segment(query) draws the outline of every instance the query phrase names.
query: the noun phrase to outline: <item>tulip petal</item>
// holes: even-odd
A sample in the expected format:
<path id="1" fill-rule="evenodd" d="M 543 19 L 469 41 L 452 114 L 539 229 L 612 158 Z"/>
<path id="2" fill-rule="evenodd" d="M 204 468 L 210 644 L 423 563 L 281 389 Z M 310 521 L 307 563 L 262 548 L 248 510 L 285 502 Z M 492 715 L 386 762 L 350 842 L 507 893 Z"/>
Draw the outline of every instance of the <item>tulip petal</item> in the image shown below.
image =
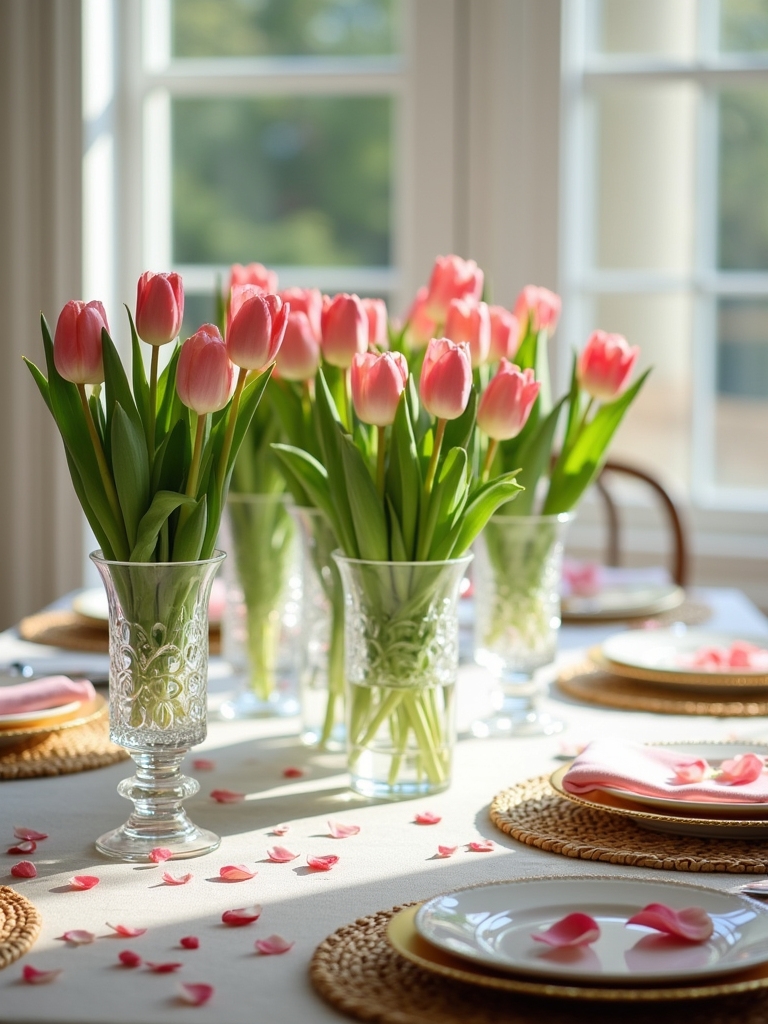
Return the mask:
<path id="1" fill-rule="evenodd" d="M 448 858 L 454 855 L 458 851 L 458 846 L 438 845 L 438 857 L 444 858 Z"/>
<path id="2" fill-rule="evenodd" d="M 69 884 L 72 890 L 87 890 L 92 888 L 99 884 L 100 880 L 99 877 L 87 875 L 77 875 L 69 879 Z"/>
<path id="3" fill-rule="evenodd" d="M 275 934 L 265 939 L 260 939 L 255 942 L 255 947 L 261 955 L 277 955 L 287 952 L 293 947 L 295 943 Z"/>
<path id="4" fill-rule="evenodd" d="M 162 876 L 162 880 L 165 884 L 174 886 L 187 884 L 193 877 L 192 873 L 188 873 L 180 876 L 174 876 L 169 873 L 171 872 L 164 872 Z"/>
<path id="5" fill-rule="evenodd" d="M 37 848 L 37 843 L 31 840 L 20 841 L 17 845 L 8 848 L 7 853 L 11 855 L 30 854 L 35 852 Z"/>
<path id="6" fill-rule="evenodd" d="M 157 864 L 165 862 L 173 857 L 173 851 L 167 848 L 156 847 L 151 850 L 149 854 L 149 859 Z"/>
<path id="7" fill-rule="evenodd" d="M 750 752 L 722 762 L 720 766 L 720 773 L 717 777 L 716 782 L 732 785 L 743 785 L 754 781 L 760 777 L 764 768 L 764 761 L 756 754 Z"/>
<path id="8" fill-rule="evenodd" d="M 195 936 L 185 936 L 180 939 L 180 944 L 183 948 L 191 950 L 199 948 L 199 938 Z"/>
<path id="9" fill-rule="evenodd" d="M 13 830 L 15 837 L 22 840 L 30 840 L 38 842 L 48 838 L 48 835 L 22 826 L 15 826 Z"/>
<path id="10" fill-rule="evenodd" d="M 311 869 L 319 871 L 329 871 L 339 861 L 339 857 L 334 855 L 316 856 L 308 855 L 307 862 Z"/>
<path id="11" fill-rule="evenodd" d="M 216 766 L 213 760 L 205 758 L 198 758 L 193 760 L 192 766 L 195 770 L 204 771 L 214 770 Z"/>
<path id="12" fill-rule="evenodd" d="M 261 916 L 262 908 L 260 905 L 251 905 L 253 906 L 225 911 L 222 916 L 222 922 L 232 927 L 239 927 L 251 924 Z"/>
<path id="13" fill-rule="evenodd" d="M 24 860 L 13 865 L 10 870 L 11 875 L 18 878 L 33 878 L 37 876 L 37 870 L 34 864 L 28 861 Z"/>
<path id="14" fill-rule="evenodd" d="M 225 789 L 218 789 L 211 791 L 209 796 L 217 802 L 227 804 L 236 803 L 245 800 L 245 794 Z"/>
<path id="15" fill-rule="evenodd" d="M 184 1002 L 192 1006 L 202 1006 L 210 1000 L 214 993 L 214 987 L 209 984 L 200 983 L 190 984 L 182 983 L 179 987 L 179 999 Z"/>
<path id="16" fill-rule="evenodd" d="M 125 966 L 131 968 L 137 967 L 141 965 L 142 961 L 141 957 L 133 951 L 125 950 L 118 953 L 118 960 Z"/>
<path id="17" fill-rule="evenodd" d="M 67 931 L 57 938 L 72 945 L 82 945 L 94 943 L 96 937 L 94 933 L 84 930 L 72 930 Z"/>
<path id="18" fill-rule="evenodd" d="M 339 839 L 350 837 L 359 834 L 360 830 L 360 826 L 333 821 L 329 819 L 328 823 L 329 829 L 329 833 L 332 838 Z"/>
<path id="19" fill-rule="evenodd" d="M 297 778 L 302 777 L 305 773 L 303 769 L 296 767 L 286 767 L 283 771 L 283 776 L 287 778 Z"/>
<path id="20" fill-rule="evenodd" d="M 441 816 L 435 814 L 429 811 L 423 811 L 425 812 L 420 812 L 415 815 L 414 822 L 420 825 L 435 825 L 440 823 L 442 819 Z"/>
<path id="21" fill-rule="evenodd" d="M 625 923 L 629 925 L 636 924 L 678 937 L 694 943 L 703 943 L 712 935 L 714 928 L 712 920 L 706 911 L 698 907 L 691 907 L 680 910 L 676 910 L 664 904 L 649 904 Z"/>
<path id="22" fill-rule="evenodd" d="M 274 846 L 267 851 L 267 855 L 270 861 L 278 863 L 286 863 L 296 859 L 299 855 L 282 846 Z"/>
<path id="23" fill-rule="evenodd" d="M 272 830 L 272 834 L 278 836 L 283 836 L 289 831 L 290 825 L 283 823 L 275 826 Z"/>
<path id="24" fill-rule="evenodd" d="M 244 865 L 225 865 L 220 870 L 220 877 L 227 881 L 239 881 L 252 879 L 258 873 L 255 871 L 250 871 L 248 867 Z"/>
<path id="25" fill-rule="evenodd" d="M 38 970 L 30 965 L 24 965 L 22 972 L 23 981 L 29 984 L 46 984 L 55 981 L 62 973 L 62 969 L 43 971 Z"/>
<path id="26" fill-rule="evenodd" d="M 675 765 L 673 769 L 676 782 L 684 783 L 696 783 L 702 781 L 705 777 L 709 769 L 707 761 L 703 759 L 697 759 L 690 762 Z"/>
<path id="27" fill-rule="evenodd" d="M 470 851 L 475 852 L 485 853 L 493 851 L 495 848 L 494 842 L 490 840 L 483 840 L 481 841 L 474 841 L 469 843 L 468 846 Z"/>
<path id="28" fill-rule="evenodd" d="M 177 970 L 183 966 L 180 962 L 153 962 L 145 961 L 145 966 L 151 971 L 155 973 L 171 973 Z"/>
<path id="29" fill-rule="evenodd" d="M 579 912 L 574 912 L 557 921 L 544 931 L 532 933 L 531 937 L 536 941 L 544 943 L 554 948 L 576 947 L 590 944 L 596 941 L 600 935 L 600 929 L 598 923 L 589 915 Z"/>
<path id="30" fill-rule="evenodd" d="M 107 922 L 107 927 L 111 928 L 118 935 L 124 937 L 138 937 L 146 933 L 147 929 L 145 928 L 135 928 L 126 926 L 121 924 L 113 925 Z"/>

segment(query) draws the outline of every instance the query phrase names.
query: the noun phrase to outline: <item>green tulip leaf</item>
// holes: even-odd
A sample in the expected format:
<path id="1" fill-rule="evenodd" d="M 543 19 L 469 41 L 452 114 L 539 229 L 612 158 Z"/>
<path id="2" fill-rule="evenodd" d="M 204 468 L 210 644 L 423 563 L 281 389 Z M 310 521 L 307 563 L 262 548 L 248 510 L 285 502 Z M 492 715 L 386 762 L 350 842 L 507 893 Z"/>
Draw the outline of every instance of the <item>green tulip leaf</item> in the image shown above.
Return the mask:
<path id="1" fill-rule="evenodd" d="M 203 543 L 205 539 L 208 515 L 207 504 L 207 495 L 203 495 L 196 503 L 191 513 L 183 524 L 178 529 L 173 544 L 172 561 L 177 562 L 195 561 L 203 557 L 210 557 L 210 554 L 203 554 Z"/>
<path id="2" fill-rule="evenodd" d="M 130 561 L 137 562 L 144 562 L 151 561 L 161 530 L 166 523 L 170 515 L 183 505 L 193 505 L 195 500 L 181 493 L 163 490 L 158 490 L 154 495 L 149 508 L 140 521 L 138 529 L 136 542 L 130 556 Z"/>
<path id="3" fill-rule="evenodd" d="M 145 435 L 141 427 L 132 423 L 120 404 L 116 403 L 112 418 L 111 443 L 114 480 L 125 524 L 129 546 L 133 548 L 136 542 L 139 522 L 150 504 L 150 478 Z"/>

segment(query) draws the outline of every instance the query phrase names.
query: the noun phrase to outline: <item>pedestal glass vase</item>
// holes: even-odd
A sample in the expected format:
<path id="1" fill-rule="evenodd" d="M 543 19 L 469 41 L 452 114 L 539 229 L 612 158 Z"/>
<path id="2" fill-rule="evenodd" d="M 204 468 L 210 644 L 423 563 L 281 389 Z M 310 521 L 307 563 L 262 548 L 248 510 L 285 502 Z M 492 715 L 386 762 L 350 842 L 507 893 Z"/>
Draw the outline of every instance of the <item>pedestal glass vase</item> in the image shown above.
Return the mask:
<path id="1" fill-rule="evenodd" d="M 301 567 L 295 527 L 285 493 L 259 494 L 229 492 L 220 545 L 230 556 L 225 567 L 226 601 L 222 630 L 222 654 L 231 667 L 238 686 L 236 695 L 220 707 L 220 714 L 229 719 L 294 715 L 299 712 L 298 689 L 300 636 L 302 631 L 301 616 Z"/>
<path id="2" fill-rule="evenodd" d="M 564 535 L 572 515 L 565 513 L 551 516 L 493 516 L 475 545 L 476 562 L 474 568 L 475 602 L 475 660 L 493 673 L 498 683 L 494 698 L 495 711 L 489 718 L 475 722 L 471 730 L 477 737 L 551 734 L 562 730 L 563 724 L 539 709 L 537 703 L 541 687 L 535 674 L 538 669 L 554 661 L 560 624 L 560 585 Z"/>
<path id="3" fill-rule="evenodd" d="M 327 750 L 342 751 L 346 746 L 344 659 L 344 594 L 338 568 L 330 554 L 337 546 L 334 536 L 322 514 L 314 508 L 295 508 L 294 513 L 302 537 L 303 590 L 300 683 L 300 695 L 303 743 Z"/>
<path id="4" fill-rule="evenodd" d="M 199 783 L 181 774 L 180 762 L 191 747 L 205 740 L 207 729 L 208 606 L 212 580 L 225 555 L 218 551 L 211 559 L 184 563 L 137 563 L 108 561 L 98 552 L 91 556 L 106 586 L 109 608 L 110 681 L 109 689 L 110 735 L 113 742 L 126 748 L 136 764 L 136 774 L 118 785 L 119 794 L 134 802 L 134 811 L 124 825 L 100 837 L 95 845 L 103 853 L 126 861 L 148 861 L 150 851 L 156 847 L 169 848 L 176 858 L 197 856 L 218 848 L 220 837 L 191 823 L 182 807 L 183 800 L 199 791 Z"/>
<path id="5" fill-rule="evenodd" d="M 365 796 L 392 799 L 407 798 L 439 792 L 449 787 L 455 734 L 455 688 L 458 665 L 458 600 L 460 583 L 472 556 L 441 562 L 379 562 L 349 559 L 336 553 L 344 587 L 345 609 L 345 671 L 347 686 L 347 743 L 352 788 Z"/>

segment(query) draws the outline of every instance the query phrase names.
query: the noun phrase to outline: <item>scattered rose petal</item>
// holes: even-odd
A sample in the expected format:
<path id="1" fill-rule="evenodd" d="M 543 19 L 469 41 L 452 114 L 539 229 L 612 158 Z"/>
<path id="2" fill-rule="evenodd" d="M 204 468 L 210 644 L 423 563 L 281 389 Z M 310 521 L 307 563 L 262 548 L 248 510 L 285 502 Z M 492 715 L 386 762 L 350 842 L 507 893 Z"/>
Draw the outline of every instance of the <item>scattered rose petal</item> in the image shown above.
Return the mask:
<path id="1" fill-rule="evenodd" d="M 69 885 L 74 890 L 87 890 L 92 888 L 99 884 L 100 879 L 96 876 L 84 875 L 78 875 L 69 879 Z"/>
<path id="2" fill-rule="evenodd" d="M 57 938 L 73 945 L 81 945 L 93 943 L 96 937 L 95 934 L 85 930 L 73 930 L 67 931 Z"/>
<path id="3" fill-rule="evenodd" d="M 107 922 L 107 927 L 113 929 L 117 935 L 124 937 L 138 937 L 146 933 L 147 929 L 145 928 L 135 928 L 126 926 L 121 924 L 113 925 Z"/>
<path id="4" fill-rule="evenodd" d="M 702 781 L 705 777 L 709 769 L 708 761 L 702 759 L 698 759 L 685 763 L 681 763 L 673 767 L 676 782 L 684 783 L 696 783 Z"/>
<path id="5" fill-rule="evenodd" d="M 222 917 L 222 922 L 232 927 L 238 927 L 247 925 L 257 920 L 260 916 L 263 908 L 259 905 L 254 905 L 250 907 L 241 908 L 225 911 Z"/>
<path id="6" fill-rule="evenodd" d="M 285 953 L 291 949 L 295 943 L 286 939 L 279 935 L 272 935 L 265 939 L 260 939 L 255 942 L 255 947 L 261 955 L 273 955 Z"/>
<path id="7" fill-rule="evenodd" d="M 244 865 L 226 865 L 221 868 L 219 873 L 221 878 L 227 881 L 239 881 L 252 879 L 258 873 L 255 871 L 250 871 L 248 867 Z"/>
<path id="8" fill-rule="evenodd" d="M 179 988 L 179 999 L 188 1004 L 194 1006 L 202 1006 L 210 1000 L 214 993 L 214 986 L 202 983 L 190 984 L 182 983 Z"/>
<path id="9" fill-rule="evenodd" d="M 180 939 L 180 944 L 183 948 L 192 950 L 193 949 L 199 949 L 199 938 L 195 936 L 185 936 Z"/>
<path id="10" fill-rule="evenodd" d="M 441 816 L 435 814 L 432 812 L 426 811 L 424 812 L 420 812 L 415 815 L 414 822 L 421 825 L 435 825 L 440 823 L 442 819 Z"/>
<path id="11" fill-rule="evenodd" d="M 600 935 L 600 929 L 598 923 L 589 915 L 580 912 L 576 912 L 567 915 L 553 924 L 547 929 L 543 931 L 532 933 L 531 937 L 536 941 L 544 943 L 554 948 L 574 947 L 588 945 L 596 941 Z"/>
<path id="12" fill-rule="evenodd" d="M 272 831 L 272 834 L 278 836 L 282 836 L 286 834 L 289 830 L 290 826 L 284 823 L 275 826 Z"/>
<path id="13" fill-rule="evenodd" d="M 137 967 L 141 965 L 142 961 L 141 957 L 133 951 L 127 950 L 119 952 L 118 957 L 119 961 L 125 966 L 131 968 Z"/>
<path id="14" fill-rule="evenodd" d="M 183 885 L 188 883 L 193 877 L 192 873 L 188 873 L 180 876 L 174 876 L 169 872 L 164 872 L 162 876 L 162 880 L 165 884 L 172 885 Z"/>
<path id="15" fill-rule="evenodd" d="M 458 851 L 458 846 L 438 845 L 438 856 L 442 858 L 448 858 L 454 855 Z"/>
<path id="16" fill-rule="evenodd" d="M 8 848 L 7 853 L 11 855 L 21 855 L 35 853 L 38 844 L 33 840 L 25 840 L 12 847 Z"/>
<path id="17" fill-rule="evenodd" d="M 149 854 L 149 859 L 157 864 L 165 862 L 173 857 L 173 851 L 167 848 L 157 847 L 151 850 Z"/>
<path id="18" fill-rule="evenodd" d="M 31 862 L 24 860 L 13 865 L 10 870 L 12 876 L 20 878 L 33 878 L 37 876 L 37 870 L 34 864 Z"/>
<path id="19" fill-rule="evenodd" d="M 292 767 L 286 767 L 283 771 L 283 776 L 287 778 L 297 778 L 302 777 L 305 773 L 303 769 L 296 767 L 290 766 Z"/>
<path id="20" fill-rule="evenodd" d="M 267 851 L 267 855 L 270 861 L 280 863 L 286 863 L 296 859 L 299 855 L 282 846 L 274 846 Z"/>
<path id="21" fill-rule="evenodd" d="M 175 962 L 160 962 L 162 963 L 145 961 L 145 966 L 151 971 L 155 973 L 171 973 L 177 970 L 183 966 L 181 963 Z"/>
<path id="22" fill-rule="evenodd" d="M 626 925 L 637 924 L 696 943 L 703 943 L 712 935 L 714 928 L 712 920 L 706 911 L 698 907 L 690 907 L 678 911 L 666 905 L 655 903 L 647 906 L 628 920 Z"/>
<path id="23" fill-rule="evenodd" d="M 330 837 L 337 839 L 341 839 L 357 835 L 360 831 L 360 826 L 356 825 L 346 824 L 330 820 L 328 822 Z"/>
<path id="24" fill-rule="evenodd" d="M 220 803 L 228 804 L 243 801 L 245 798 L 245 794 L 225 789 L 217 789 L 210 792 L 210 797 Z"/>
<path id="25" fill-rule="evenodd" d="M 321 871 L 329 871 L 339 861 L 339 857 L 334 855 L 317 856 L 307 855 L 307 863 L 311 869 Z"/>
<path id="26" fill-rule="evenodd" d="M 62 969 L 43 971 L 38 970 L 30 965 L 24 965 L 22 972 L 22 976 L 24 981 L 29 984 L 46 984 L 54 981 L 62 974 Z"/>
<path id="27" fill-rule="evenodd" d="M 198 758 L 193 760 L 192 766 L 195 770 L 202 771 L 208 771 L 215 770 L 216 766 L 215 762 L 213 760 L 205 758 Z"/>
<path id="28" fill-rule="evenodd" d="M 720 766 L 720 773 L 717 777 L 716 782 L 732 785 L 743 785 L 754 781 L 759 778 L 763 771 L 764 763 L 760 757 L 753 753 L 747 753 L 722 762 Z"/>
<path id="29" fill-rule="evenodd" d="M 493 851 L 495 847 L 494 841 L 488 840 L 483 840 L 481 841 L 473 841 L 468 844 L 470 851 L 484 853 Z"/>
<path id="30" fill-rule="evenodd" d="M 32 829 L 21 826 L 15 826 L 13 831 L 16 838 L 23 840 L 30 840 L 38 842 L 48 838 L 48 834 L 41 833 Z"/>

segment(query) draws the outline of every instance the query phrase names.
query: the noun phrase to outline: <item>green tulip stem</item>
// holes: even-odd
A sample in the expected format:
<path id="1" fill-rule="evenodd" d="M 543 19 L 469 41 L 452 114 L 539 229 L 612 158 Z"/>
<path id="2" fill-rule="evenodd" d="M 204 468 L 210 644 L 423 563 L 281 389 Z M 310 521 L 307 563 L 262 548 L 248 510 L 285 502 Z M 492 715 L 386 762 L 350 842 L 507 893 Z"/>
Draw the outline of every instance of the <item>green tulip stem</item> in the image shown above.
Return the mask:
<path id="1" fill-rule="evenodd" d="M 385 482 L 385 460 L 386 450 L 385 446 L 386 442 L 385 436 L 386 426 L 378 426 L 377 431 L 377 465 L 376 482 L 378 495 L 383 500 L 384 496 Z"/>
<path id="2" fill-rule="evenodd" d="M 590 396 L 579 424 L 578 428 L 574 434 L 572 440 L 570 447 L 573 447 L 573 445 L 577 439 L 581 434 L 586 426 L 589 414 L 590 413 L 595 402 L 594 397 Z"/>
<path id="3" fill-rule="evenodd" d="M 83 409 L 86 422 L 97 462 L 100 475 L 109 504 L 115 518 L 117 526 L 121 534 L 121 538 L 125 540 L 126 550 L 128 545 L 125 533 L 123 517 L 113 479 L 108 466 L 101 441 L 95 426 L 86 394 L 84 384 L 78 382 L 77 387 Z"/>
<path id="4" fill-rule="evenodd" d="M 148 452 L 151 466 L 154 460 L 155 448 L 156 408 L 159 346 L 152 344 L 149 387 L 149 410 L 148 433 Z"/>
<path id="5" fill-rule="evenodd" d="M 222 495 L 227 472 L 227 466 L 232 445 L 241 396 L 245 383 L 248 371 L 245 367 L 240 367 L 235 390 L 231 402 L 227 427 L 222 450 L 217 469 L 216 483 L 218 493 Z"/>
<path id="6" fill-rule="evenodd" d="M 351 435 L 353 426 L 351 387 L 350 369 L 347 367 L 343 369 L 344 385 L 345 413 L 346 426 L 347 430 Z"/>
<path id="7" fill-rule="evenodd" d="M 207 414 L 198 415 L 197 420 L 192 459 L 185 492 L 188 497 L 196 498 L 205 431 Z M 191 512 L 191 505 L 182 505 L 179 514 L 178 529 L 180 530 L 188 518 Z"/>
<path id="8" fill-rule="evenodd" d="M 426 495 L 430 495 L 433 487 L 439 457 L 447 422 L 445 419 L 438 419 L 436 426 L 434 445 L 428 468 L 425 484 L 425 491 Z"/>
<path id="9" fill-rule="evenodd" d="M 481 483 L 486 483 L 490 474 L 490 470 L 498 448 L 499 441 L 490 437 L 489 443 L 484 461 L 481 479 Z"/>

